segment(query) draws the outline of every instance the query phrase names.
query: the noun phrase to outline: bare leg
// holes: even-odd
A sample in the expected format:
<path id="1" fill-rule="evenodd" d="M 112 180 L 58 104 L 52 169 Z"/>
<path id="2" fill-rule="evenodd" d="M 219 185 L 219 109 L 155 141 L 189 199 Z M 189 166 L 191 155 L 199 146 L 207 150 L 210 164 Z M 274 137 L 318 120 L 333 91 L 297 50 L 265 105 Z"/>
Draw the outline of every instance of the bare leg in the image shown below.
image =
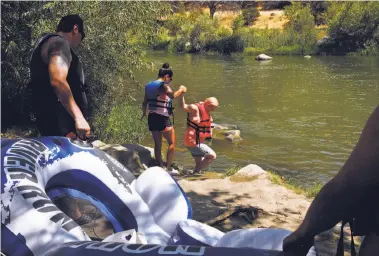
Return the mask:
<path id="1" fill-rule="evenodd" d="M 159 165 L 159 166 L 163 167 L 162 155 L 161 151 L 162 147 L 162 133 L 158 131 L 153 131 L 151 132 L 154 140 L 154 150 L 155 158 Z"/>
<path id="2" fill-rule="evenodd" d="M 166 129 L 166 130 L 162 132 L 163 137 L 167 140 L 168 144 L 167 159 L 167 168 L 170 172 L 171 170 L 171 165 L 173 162 L 175 150 L 176 139 L 175 135 L 175 131 L 173 127 L 170 127 L 170 129 Z"/>
<path id="3" fill-rule="evenodd" d="M 207 155 L 203 158 L 201 160 L 198 164 L 197 161 L 196 163 L 195 172 L 199 172 L 204 169 L 208 167 L 211 162 L 216 159 L 216 154 L 213 152 Z M 195 162 L 196 160 L 195 158 Z"/>
<path id="4" fill-rule="evenodd" d="M 193 157 L 195 161 L 195 170 L 198 170 L 201 162 L 203 159 L 203 157 L 199 156 L 193 156 Z"/>

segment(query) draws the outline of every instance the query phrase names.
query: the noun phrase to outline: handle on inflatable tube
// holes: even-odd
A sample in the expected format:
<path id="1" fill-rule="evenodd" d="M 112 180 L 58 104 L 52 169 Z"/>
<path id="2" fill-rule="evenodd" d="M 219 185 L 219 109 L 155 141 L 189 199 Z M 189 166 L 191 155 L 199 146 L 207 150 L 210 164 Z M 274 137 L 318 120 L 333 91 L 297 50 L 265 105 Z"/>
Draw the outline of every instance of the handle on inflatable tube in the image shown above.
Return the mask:
<path id="1" fill-rule="evenodd" d="M 247 248 L 236 248 L 218 247 L 194 246 L 180 245 L 174 246 L 170 245 L 166 246 L 149 244 L 128 244 L 111 242 L 109 243 L 89 241 L 82 241 L 78 242 L 69 242 L 54 248 L 47 252 L 44 256 L 65 256 L 76 255 L 87 256 L 85 255 L 98 256 L 106 255 L 115 256 L 130 256 L 134 255 L 145 256 L 177 255 L 198 256 L 278 256 L 285 256 L 284 252 L 268 250 Z"/>

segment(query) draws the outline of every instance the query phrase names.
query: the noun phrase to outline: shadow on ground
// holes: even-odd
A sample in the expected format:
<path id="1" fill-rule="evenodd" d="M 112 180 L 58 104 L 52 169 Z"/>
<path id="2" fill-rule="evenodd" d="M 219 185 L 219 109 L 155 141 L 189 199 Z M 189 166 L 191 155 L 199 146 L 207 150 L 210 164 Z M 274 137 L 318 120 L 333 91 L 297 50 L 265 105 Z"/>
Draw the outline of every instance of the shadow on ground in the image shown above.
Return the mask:
<path id="1" fill-rule="evenodd" d="M 205 222 L 213 219 L 224 212 L 225 208 L 223 205 L 237 205 L 241 199 L 251 198 L 251 195 L 247 194 L 247 193 L 237 196 L 227 191 L 215 190 L 206 195 L 197 193 L 193 191 L 187 192 L 187 195 L 191 203 L 193 211 L 193 219 L 201 222 Z M 216 228 L 224 232 L 227 232 L 238 229 L 257 228 L 283 228 L 283 225 L 286 224 L 286 220 L 290 215 L 299 214 L 299 212 L 293 209 L 285 208 L 283 212 L 264 212 L 259 214 L 257 219 L 250 223 L 240 214 L 231 217 L 221 223 L 214 226 Z M 318 235 L 315 239 L 315 246 L 319 256 L 335 256 L 340 233 L 340 225 L 338 224 L 333 228 Z M 350 229 L 347 225 L 344 229 L 344 256 L 350 256 Z M 357 252 L 359 251 L 359 247 L 364 237 L 355 237 L 355 247 Z M 251 206 L 259 207 L 259 204 Z M 300 225 L 301 220 L 299 220 Z"/>

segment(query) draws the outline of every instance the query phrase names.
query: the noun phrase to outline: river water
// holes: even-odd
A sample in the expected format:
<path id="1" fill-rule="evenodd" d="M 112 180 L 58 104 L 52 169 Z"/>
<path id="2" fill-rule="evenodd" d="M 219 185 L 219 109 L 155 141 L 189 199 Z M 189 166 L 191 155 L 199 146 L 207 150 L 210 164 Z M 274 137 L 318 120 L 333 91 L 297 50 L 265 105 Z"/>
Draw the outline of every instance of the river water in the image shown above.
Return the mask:
<path id="1" fill-rule="evenodd" d="M 359 137 L 366 120 L 379 101 L 379 58 L 371 57 L 333 57 L 317 56 L 307 59 L 303 57 L 275 56 L 271 62 L 256 62 L 253 56 L 238 57 L 195 55 L 188 54 L 182 55 L 159 53 L 149 53 L 149 60 L 156 66 L 156 71 L 144 71 L 136 77 L 144 84 L 156 78 L 157 71 L 163 62 L 169 62 L 174 72 L 172 88 L 176 90 L 182 84 L 187 86 L 186 101 L 191 102 L 199 101 L 211 96 L 218 98 L 221 106 L 213 113 L 214 123 L 236 124 L 241 131 L 242 142 L 236 144 L 226 141 L 213 140 L 210 144 L 218 156 L 208 170 L 222 172 L 234 165 L 243 166 L 253 162 L 268 170 L 273 170 L 302 182 L 311 183 L 318 181 L 325 182 L 335 175 L 348 157 Z M 179 108 L 179 98 L 175 101 L 175 126 L 177 137 L 177 151 L 175 155 L 175 161 L 191 168 L 192 158 L 183 145 L 183 136 L 186 128 L 185 113 Z M 153 145 L 150 134 L 144 141 L 144 145 Z M 141 88 L 138 102 L 143 100 L 143 88 Z"/>

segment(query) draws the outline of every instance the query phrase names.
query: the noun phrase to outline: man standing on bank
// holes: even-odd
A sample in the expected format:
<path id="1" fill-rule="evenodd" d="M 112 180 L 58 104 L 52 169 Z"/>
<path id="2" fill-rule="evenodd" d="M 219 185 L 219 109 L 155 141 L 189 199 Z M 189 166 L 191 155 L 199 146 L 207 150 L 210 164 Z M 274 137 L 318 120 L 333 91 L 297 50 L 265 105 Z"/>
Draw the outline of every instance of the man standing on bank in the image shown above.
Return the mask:
<path id="1" fill-rule="evenodd" d="M 85 37 L 83 21 L 79 15 L 67 15 L 61 19 L 56 29 L 56 33 L 48 33 L 38 39 L 32 54 L 30 62 L 32 102 L 34 111 L 36 115 L 37 127 L 41 136 L 62 136 L 69 137 L 74 139 L 78 137 L 84 141 L 90 134 L 90 127 L 83 114 L 87 105 L 87 100 L 84 89 L 84 74 L 81 62 L 73 50 L 73 48 L 77 48 Z M 65 196 L 64 201 L 64 212 L 76 221 L 77 224 L 82 225 L 90 223 L 94 217 L 90 214 L 82 214 L 75 200 Z"/>
<path id="2" fill-rule="evenodd" d="M 41 136 L 65 136 L 73 138 L 78 137 L 84 141 L 90 134 L 90 127 L 83 114 L 87 104 L 87 100 L 84 90 L 84 73 L 79 59 L 72 48 L 77 48 L 85 37 L 83 20 L 77 15 L 67 15 L 60 20 L 55 33 L 49 33 L 37 40 L 30 62 L 31 80 L 31 88 L 33 101 L 33 105 L 36 115 L 37 126 Z"/>

